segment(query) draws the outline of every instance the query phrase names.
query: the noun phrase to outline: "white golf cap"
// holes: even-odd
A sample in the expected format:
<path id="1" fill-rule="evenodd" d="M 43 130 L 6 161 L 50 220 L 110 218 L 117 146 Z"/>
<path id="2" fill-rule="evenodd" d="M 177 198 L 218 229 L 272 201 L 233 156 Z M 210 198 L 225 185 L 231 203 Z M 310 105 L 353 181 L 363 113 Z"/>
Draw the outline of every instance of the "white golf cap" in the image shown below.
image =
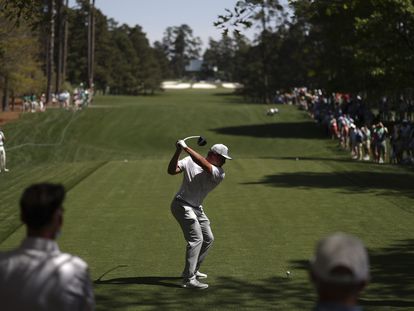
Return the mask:
<path id="1" fill-rule="evenodd" d="M 222 156 L 227 159 L 232 160 L 228 153 L 228 147 L 223 144 L 215 144 L 209 149 L 213 152 Z"/>
<path id="2" fill-rule="evenodd" d="M 315 257 L 310 261 L 312 271 L 316 277 L 325 282 L 337 284 L 351 284 L 358 283 L 369 280 L 370 275 L 369 270 L 369 261 L 366 249 L 361 240 L 351 235 L 343 233 L 335 233 L 319 241 L 316 250 Z M 338 273 L 342 270 L 350 271 L 350 273 Z"/>

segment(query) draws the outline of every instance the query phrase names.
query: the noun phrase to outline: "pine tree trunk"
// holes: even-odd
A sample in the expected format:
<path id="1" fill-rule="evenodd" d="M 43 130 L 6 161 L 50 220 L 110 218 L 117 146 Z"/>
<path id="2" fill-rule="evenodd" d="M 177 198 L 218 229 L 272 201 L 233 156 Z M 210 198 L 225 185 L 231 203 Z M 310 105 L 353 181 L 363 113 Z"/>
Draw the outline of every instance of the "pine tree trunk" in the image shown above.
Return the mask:
<path id="1" fill-rule="evenodd" d="M 63 48 L 63 40 L 64 42 L 63 35 L 64 35 L 62 11 L 63 7 L 63 0 L 57 0 L 56 13 L 57 36 L 57 47 L 58 51 L 57 54 L 56 77 L 55 94 L 57 94 L 61 91 L 62 79 L 62 70 Z"/>
<path id="2" fill-rule="evenodd" d="M 269 84 L 268 80 L 269 80 L 268 74 L 267 63 L 267 55 L 266 57 L 267 49 L 267 42 L 265 36 L 267 35 L 266 14 L 266 1 L 264 1 L 262 5 L 262 28 L 263 30 L 261 40 L 262 55 L 263 77 L 264 99 L 264 103 L 268 104 L 269 102 Z"/>
<path id="3" fill-rule="evenodd" d="M 11 92 L 11 103 L 12 111 L 14 111 L 15 106 L 15 102 L 16 98 L 13 89 Z"/>
<path id="4" fill-rule="evenodd" d="M 49 0 L 48 4 L 49 8 L 49 38 L 48 42 L 47 61 L 47 68 L 46 73 L 47 71 L 47 82 L 46 99 L 46 103 L 49 103 L 51 100 L 52 83 L 52 79 L 54 63 L 53 59 L 54 57 L 54 48 L 55 26 L 55 5 L 54 0 Z"/>
<path id="5" fill-rule="evenodd" d="M 9 103 L 8 104 L 9 98 L 9 92 L 8 88 L 9 80 L 8 76 L 5 76 L 4 79 L 3 93 L 2 108 L 3 111 L 8 111 L 8 107 Z"/>
<path id="6" fill-rule="evenodd" d="M 90 9 L 89 13 L 88 24 L 88 80 L 89 88 L 93 88 L 94 74 L 94 50 L 95 30 L 94 23 L 95 25 L 94 16 L 94 12 L 95 0 L 92 0 L 92 4 L 91 2 L 89 8 Z"/>
<path id="7" fill-rule="evenodd" d="M 92 89 L 93 89 L 94 85 L 94 78 L 95 50 L 95 0 L 93 0 L 92 5 L 92 23 L 91 28 L 92 26 L 91 33 L 92 40 L 91 45 L 91 75 L 89 87 Z"/>
<path id="8" fill-rule="evenodd" d="M 63 46 L 62 65 L 62 81 L 66 81 L 66 72 L 67 64 L 68 44 L 68 27 L 69 25 L 68 20 L 68 16 L 69 0 L 66 0 L 66 2 L 64 10 L 64 14 L 63 19 L 64 19 L 63 23 L 64 25 Z"/>

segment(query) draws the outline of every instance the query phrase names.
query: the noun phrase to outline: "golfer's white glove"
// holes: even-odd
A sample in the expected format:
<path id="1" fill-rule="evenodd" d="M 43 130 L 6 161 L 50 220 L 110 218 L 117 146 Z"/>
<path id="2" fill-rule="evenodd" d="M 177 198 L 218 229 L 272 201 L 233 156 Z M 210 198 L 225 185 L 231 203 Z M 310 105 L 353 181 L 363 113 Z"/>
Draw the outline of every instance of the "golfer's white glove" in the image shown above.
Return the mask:
<path id="1" fill-rule="evenodd" d="M 188 147 L 184 140 L 179 140 L 178 142 L 177 140 L 177 145 L 184 149 L 184 148 L 188 148 Z"/>

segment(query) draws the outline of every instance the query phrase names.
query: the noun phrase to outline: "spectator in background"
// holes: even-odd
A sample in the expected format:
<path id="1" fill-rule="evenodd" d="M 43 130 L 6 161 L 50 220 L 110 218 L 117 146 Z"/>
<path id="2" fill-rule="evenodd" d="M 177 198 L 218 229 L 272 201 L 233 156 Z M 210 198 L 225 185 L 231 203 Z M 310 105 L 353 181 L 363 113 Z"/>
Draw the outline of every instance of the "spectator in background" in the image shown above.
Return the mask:
<path id="1" fill-rule="evenodd" d="M 349 144 L 351 152 L 351 155 L 352 159 L 358 159 L 358 155 L 357 134 L 357 128 L 355 124 L 353 123 L 351 123 L 349 128 Z"/>
<path id="2" fill-rule="evenodd" d="M 39 101 L 40 111 L 44 112 L 46 109 L 46 95 L 43 93 L 42 93 Z"/>
<path id="3" fill-rule="evenodd" d="M 4 146 L 5 140 L 5 136 L 2 130 L 0 128 L 0 172 L 5 171 L 3 172 L 7 172 L 9 171 L 6 167 L 6 155 Z"/>
<path id="4" fill-rule="evenodd" d="M 357 127 L 356 126 L 355 133 L 356 145 L 355 150 L 357 154 L 357 159 L 359 160 L 363 160 L 363 150 L 364 134 L 361 128 Z"/>
<path id="5" fill-rule="evenodd" d="M 370 149 L 371 141 L 371 132 L 366 124 L 361 129 L 361 131 L 363 135 L 363 140 L 362 144 L 363 150 L 363 155 L 364 153 L 363 159 L 364 161 L 368 161 L 370 160 L 371 148 Z"/>
<path id="6" fill-rule="evenodd" d="M 27 310 L 33 311 L 54 310 L 65 311 L 94 310 L 94 297 L 91 282 L 89 276 L 87 264 L 80 258 L 61 252 L 55 240 L 59 234 L 63 223 L 63 208 L 62 204 L 65 196 L 65 191 L 62 185 L 42 183 L 30 186 L 24 192 L 20 201 L 21 218 L 27 229 L 27 235 L 20 247 L 12 251 L 0 254 L 0 303 L 2 311 Z"/>
<path id="7" fill-rule="evenodd" d="M 362 242 L 357 237 L 342 233 L 337 233 L 320 240 L 317 246 L 315 256 L 311 261 L 310 272 L 311 279 L 317 292 L 318 300 L 314 311 L 359 311 L 362 309 L 357 306 L 358 297 L 367 284 L 370 279 L 368 254 Z"/>
<path id="8" fill-rule="evenodd" d="M 381 123 L 383 122 L 379 122 L 374 128 L 373 132 L 374 132 L 373 138 L 375 149 L 376 162 L 381 164 L 385 162 L 387 151 L 386 144 L 386 140 L 388 133 L 388 129 Z"/>

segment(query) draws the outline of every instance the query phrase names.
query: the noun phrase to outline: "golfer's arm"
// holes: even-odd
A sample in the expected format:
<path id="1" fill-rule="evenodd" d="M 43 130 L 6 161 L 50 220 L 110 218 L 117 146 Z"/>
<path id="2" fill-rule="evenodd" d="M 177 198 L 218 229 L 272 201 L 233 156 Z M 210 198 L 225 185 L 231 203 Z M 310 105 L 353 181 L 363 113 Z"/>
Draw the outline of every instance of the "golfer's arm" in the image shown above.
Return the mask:
<path id="1" fill-rule="evenodd" d="M 181 148 L 177 148 L 169 163 L 168 168 L 168 174 L 173 175 L 175 175 L 181 172 L 180 168 L 178 167 L 178 163 L 179 157 L 181 153 Z"/>
<path id="2" fill-rule="evenodd" d="M 183 149 L 191 156 L 191 157 L 194 162 L 200 166 L 209 173 L 212 174 L 212 164 L 205 159 L 205 158 L 195 151 L 189 147 Z"/>

